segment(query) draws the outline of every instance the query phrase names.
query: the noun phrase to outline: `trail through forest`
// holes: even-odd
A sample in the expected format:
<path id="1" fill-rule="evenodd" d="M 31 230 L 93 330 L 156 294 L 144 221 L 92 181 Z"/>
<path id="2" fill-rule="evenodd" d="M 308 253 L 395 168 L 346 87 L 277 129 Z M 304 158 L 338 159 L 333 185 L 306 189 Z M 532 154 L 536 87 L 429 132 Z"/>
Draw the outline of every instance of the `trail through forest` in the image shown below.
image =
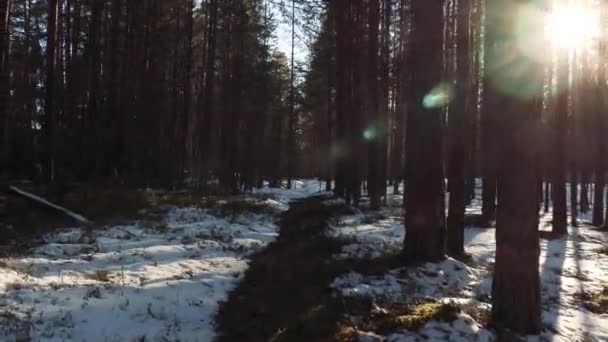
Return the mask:
<path id="1" fill-rule="evenodd" d="M 227 302 L 221 305 L 218 316 L 219 341 L 327 341 L 332 340 L 339 317 L 338 312 L 332 309 L 332 292 L 329 285 L 340 272 L 335 263 L 331 262 L 332 255 L 340 250 L 341 242 L 327 236 L 328 220 L 338 212 L 346 208 L 343 204 L 327 205 L 326 196 L 316 196 L 291 203 L 288 211 L 284 213 L 280 226 L 280 234 L 277 240 L 253 257 L 246 275 L 235 290 L 231 293 Z"/>

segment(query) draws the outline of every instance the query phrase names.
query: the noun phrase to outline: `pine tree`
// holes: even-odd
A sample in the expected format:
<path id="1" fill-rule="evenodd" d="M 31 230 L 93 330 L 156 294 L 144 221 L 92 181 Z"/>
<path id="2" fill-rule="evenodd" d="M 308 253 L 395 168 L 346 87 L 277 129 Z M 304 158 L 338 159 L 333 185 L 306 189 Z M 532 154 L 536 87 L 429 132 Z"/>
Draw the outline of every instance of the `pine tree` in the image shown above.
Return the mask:
<path id="1" fill-rule="evenodd" d="M 405 179 L 407 183 L 407 195 L 405 203 L 405 220 L 406 234 L 404 248 L 405 260 L 439 260 L 445 256 L 445 225 L 444 198 L 445 192 L 443 162 L 442 120 L 443 106 L 441 99 L 446 96 L 442 78 L 441 61 L 443 42 L 442 26 L 443 16 L 443 7 L 441 3 L 422 0 L 412 0 L 412 20 L 411 47 L 408 63 L 410 67 L 412 85 L 417 85 L 410 87 L 406 143 L 407 155 Z"/>
<path id="2" fill-rule="evenodd" d="M 538 225 L 539 221 L 538 204 L 537 168 L 538 152 L 534 143 L 538 128 L 543 79 L 542 68 L 532 59 L 520 53 L 516 44 L 515 14 L 521 2 L 514 0 L 488 0 L 487 5 L 486 38 L 492 44 L 487 44 L 487 59 L 485 80 L 488 84 L 485 90 L 491 92 L 493 103 L 503 110 L 499 119 L 501 130 L 497 138 L 500 143 L 497 156 L 498 176 L 498 204 L 496 227 L 496 257 L 492 287 L 492 318 L 499 331 L 507 330 L 523 334 L 538 334 L 541 328 L 540 312 L 539 241 Z M 510 61 L 524 72 L 515 74 L 501 64 L 507 56 L 516 58 Z M 499 85 L 506 83 L 518 90 L 515 94 L 503 92 Z"/>
<path id="3" fill-rule="evenodd" d="M 7 177 L 9 172 L 10 158 L 11 131 L 10 128 L 11 119 L 9 115 L 10 89 L 9 55 L 10 37 L 9 27 L 10 19 L 10 0 L 2 0 L 0 3 L 0 132 L 3 136 L 0 140 L 0 177 Z"/>
<path id="4" fill-rule="evenodd" d="M 465 165 L 468 152 L 467 129 L 471 120 L 473 109 L 468 107 L 468 99 L 473 95 L 471 91 L 471 62 L 468 57 L 471 48 L 469 32 L 471 2 L 467 0 L 460 0 L 458 4 L 457 13 L 457 67 L 456 94 L 454 98 L 454 102 L 450 105 L 449 126 L 451 148 L 448 155 L 448 167 L 449 173 L 448 177 L 449 191 L 449 210 L 447 220 L 447 244 L 448 254 L 455 256 L 464 254 L 465 186 Z"/>

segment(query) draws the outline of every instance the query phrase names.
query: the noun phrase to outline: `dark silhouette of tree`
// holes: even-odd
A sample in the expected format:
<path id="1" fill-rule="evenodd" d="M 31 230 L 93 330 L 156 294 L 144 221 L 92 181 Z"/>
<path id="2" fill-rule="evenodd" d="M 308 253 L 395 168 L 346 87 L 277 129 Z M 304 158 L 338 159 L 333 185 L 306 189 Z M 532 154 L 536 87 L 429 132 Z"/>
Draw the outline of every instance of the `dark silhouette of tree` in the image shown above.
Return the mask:
<path id="1" fill-rule="evenodd" d="M 538 334 L 541 328 L 540 309 L 539 244 L 538 221 L 539 223 L 537 159 L 539 155 L 534 143 L 539 121 L 543 78 L 542 73 L 543 68 L 518 50 L 515 26 L 516 14 L 520 1 L 488 0 L 487 5 L 486 38 L 490 43 L 486 44 L 486 81 L 488 85 L 485 89 L 497 108 L 502 108 L 502 114 L 497 120 L 500 124 L 501 130 L 495 132 L 499 150 L 497 155 L 498 185 L 498 202 L 496 226 L 496 258 L 492 288 L 492 318 L 499 331 L 507 330 L 522 334 Z M 525 72 L 513 74 L 502 63 L 505 58 L 512 58 L 510 62 Z M 505 82 L 519 91 L 514 94 L 504 92 L 498 85 Z M 516 297 L 518 305 L 513 304 Z"/>
<path id="2" fill-rule="evenodd" d="M 412 0 L 412 29 L 408 64 L 410 68 L 412 85 L 409 90 L 406 148 L 406 171 L 407 193 L 405 203 L 405 221 L 406 231 L 404 254 L 407 260 L 437 260 L 443 258 L 445 253 L 445 225 L 444 198 L 445 190 L 443 164 L 443 142 L 442 138 L 443 124 L 443 98 L 448 95 L 442 80 L 441 60 L 443 41 L 442 27 L 443 17 L 443 5 L 439 2 L 430 2 L 422 0 Z"/>
<path id="3" fill-rule="evenodd" d="M 557 82 L 559 88 L 555 105 L 555 109 L 551 123 L 551 150 L 553 151 L 550 155 L 551 160 L 550 173 L 551 178 L 553 211 L 552 234 L 559 236 L 567 234 L 567 214 L 566 191 L 566 142 L 568 135 L 568 120 L 569 78 L 569 65 L 567 57 L 559 56 L 557 64 Z"/>
<path id="4" fill-rule="evenodd" d="M 10 109 L 9 105 L 10 99 L 10 81 L 9 58 L 10 35 L 9 30 L 10 18 L 10 0 L 2 0 L 0 3 L 0 134 L 2 134 L 2 138 L 0 141 L 0 177 L 7 177 L 9 172 L 10 156 L 11 133 L 10 125 L 12 120 L 9 114 Z"/>
<path id="5" fill-rule="evenodd" d="M 464 248 L 465 192 L 465 176 L 467 155 L 470 148 L 467 136 L 474 111 L 470 106 L 470 97 L 475 94 L 471 92 L 472 88 L 470 50 L 471 50 L 470 21 L 472 5 L 470 1 L 462 0 L 458 2 L 457 14 L 457 50 L 456 54 L 457 66 L 456 93 L 454 97 L 454 102 L 450 105 L 449 126 L 449 141 L 448 162 L 449 206 L 447 221 L 447 245 L 448 255 L 457 256 L 464 254 Z"/>
<path id="6" fill-rule="evenodd" d="M 57 118 L 55 105 L 56 75 L 58 32 L 59 0 L 48 0 L 48 7 L 47 33 L 46 44 L 46 75 L 45 98 L 45 120 L 44 129 L 45 153 L 45 175 L 47 180 L 51 181 L 55 181 L 57 138 L 56 134 L 57 126 Z"/>

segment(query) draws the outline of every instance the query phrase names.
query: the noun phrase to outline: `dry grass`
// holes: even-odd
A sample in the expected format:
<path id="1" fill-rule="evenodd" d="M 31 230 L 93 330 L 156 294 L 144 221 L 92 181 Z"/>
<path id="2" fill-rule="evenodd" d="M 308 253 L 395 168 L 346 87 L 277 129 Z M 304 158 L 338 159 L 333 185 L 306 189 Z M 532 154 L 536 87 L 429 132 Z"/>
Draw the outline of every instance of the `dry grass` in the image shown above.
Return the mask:
<path id="1" fill-rule="evenodd" d="M 112 275 L 110 271 L 104 270 L 98 270 L 93 273 L 89 274 L 87 274 L 87 278 L 93 280 L 95 280 L 101 282 L 110 282 L 112 281 L 111 276 Z"/>

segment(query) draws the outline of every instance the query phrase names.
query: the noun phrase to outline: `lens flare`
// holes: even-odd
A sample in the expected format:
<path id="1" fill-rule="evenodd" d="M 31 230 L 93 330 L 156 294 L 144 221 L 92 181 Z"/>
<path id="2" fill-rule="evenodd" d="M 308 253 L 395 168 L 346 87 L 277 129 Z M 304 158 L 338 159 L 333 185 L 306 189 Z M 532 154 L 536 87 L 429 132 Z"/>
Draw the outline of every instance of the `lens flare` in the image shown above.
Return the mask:
<path id="1" fill-rule="evenodd" d="M 555 7 L 551 12 L 546 15 L 545 22 L 545 38 L 557 48 L 566 49 L 577 49 L 582 48 L 587 40 L 592 39 L 598 36 L 600 31 L 599 18 L 597 12 L 581 6 L 571 5 Z"/>
<path id="2" fill-rule="evenodd" d="M 448 105 L 451 101 L 454 95 L 453 87 L 450 83 L 444 82 L 438 85 L 429 92 L 423 99 L 423 106 L 428 109 L 437 108 L 443 107 Z"/>
<path id="3" fill-rule="evenodd" d="M 542 87 L 544 80 L 544 64 L 548 62 L 550 54 L 543 46 L 544 41 L 543 32 L 543 20 L 545 12 L 542 8 L 533 3 L 529 4 L 522 4 L 514 7 L 506 2 L 493 1 L 488 3 L 487 17 L 488 27 L 485 33 L 488 37 L 484 49 L 484 60 L 485 78 L 488 85 L 498 92 L 511 97 L 528 100 L 542 97 Z"/>
<path id="4" fill-rule="evenodd" d="M 369 127 L 363 131 L 363 138 L 368 141 L 370 141 L 374 140 L 378 137 L 378 133 L 375 127 Z"/>

